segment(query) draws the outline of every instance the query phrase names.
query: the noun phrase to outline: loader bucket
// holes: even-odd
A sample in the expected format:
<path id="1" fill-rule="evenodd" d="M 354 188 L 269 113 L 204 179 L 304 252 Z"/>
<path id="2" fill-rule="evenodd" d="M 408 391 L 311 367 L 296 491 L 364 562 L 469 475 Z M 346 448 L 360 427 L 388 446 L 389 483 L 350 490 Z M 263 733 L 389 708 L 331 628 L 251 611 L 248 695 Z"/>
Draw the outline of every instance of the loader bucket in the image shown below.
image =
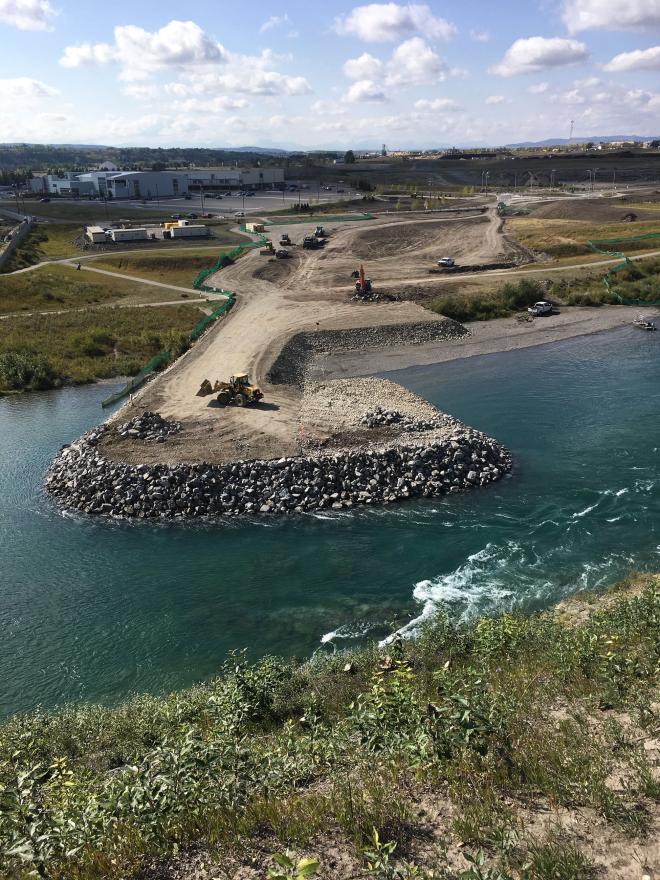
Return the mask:
<path id="1" fill-rule="evenodd" d="M 213 388 L 209 380 L 205 379 L 202 383 L 196 395 L 197 396 L 205 396 L 209 395 L 213 393 Z"/>

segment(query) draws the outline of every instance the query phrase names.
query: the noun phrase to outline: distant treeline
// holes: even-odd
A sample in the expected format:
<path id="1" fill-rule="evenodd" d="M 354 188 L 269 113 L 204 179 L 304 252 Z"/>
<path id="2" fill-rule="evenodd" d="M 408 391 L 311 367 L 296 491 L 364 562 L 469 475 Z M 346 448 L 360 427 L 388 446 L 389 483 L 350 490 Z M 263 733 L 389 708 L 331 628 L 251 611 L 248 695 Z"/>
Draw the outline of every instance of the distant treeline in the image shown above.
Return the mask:
<path id="1" fill-rule="evenodd" d="M 59 146 L 35 144 L 0 145 L 0 172 L 4 174 L 25 170 L 46 170 L 50 168 L 60 168 L 66 170 L 83 170 L 104 162 L 112 162 L 123 170 L 161 170 L 167 168 L 203 167 L 217 165 L 228 165 L 236 163 L 240 166 L 253 166 L 257 164 L 264 166 L 287 164 L 288 154 L 204 148 L 120 148 L 96 146 Z"/>

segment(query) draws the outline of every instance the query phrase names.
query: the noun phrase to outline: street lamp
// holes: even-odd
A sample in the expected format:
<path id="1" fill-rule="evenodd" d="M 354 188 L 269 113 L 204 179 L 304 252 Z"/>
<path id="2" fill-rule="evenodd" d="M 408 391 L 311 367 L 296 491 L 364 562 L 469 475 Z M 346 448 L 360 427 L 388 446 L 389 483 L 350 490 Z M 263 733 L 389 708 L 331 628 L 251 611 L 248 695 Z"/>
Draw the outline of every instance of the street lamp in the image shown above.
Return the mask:
<path id="1" fill-rule="evenodd" d="M 552 168 L 550 175 L 550 184 L 551 192 L 554 188 L 555 182 L 555 178 L 556 170 Z"/>

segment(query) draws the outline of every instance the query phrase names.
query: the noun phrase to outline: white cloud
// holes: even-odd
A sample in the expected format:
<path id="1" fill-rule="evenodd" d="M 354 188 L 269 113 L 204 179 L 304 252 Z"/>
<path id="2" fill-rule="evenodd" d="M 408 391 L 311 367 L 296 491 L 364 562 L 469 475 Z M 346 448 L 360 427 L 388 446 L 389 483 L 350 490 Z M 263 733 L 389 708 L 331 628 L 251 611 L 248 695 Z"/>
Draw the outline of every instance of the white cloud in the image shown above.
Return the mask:
<path id="1" fill-rule="evenodd" d="M 382 67 L 383 62 L 366 52 L 357 58 L 347 60 L 343 66 L 343 72 L 348 78 L 357 80 L 371 78 L 379 74 Z"/>
<path id="2" fill-rule="evenodd" d="M 273 15 L 262 24 L 260 28 L 260 33 L 263 33 L 278 27 L 290 21 L 287 13 L 281 16 Z"/>
<path id="3" fill-rule="evenodd" d="M 154 70 L 173 67 L 182 68 L 199 65 L 224 63 L 228 58 L 224 48 L 203 31 L 195 22 L 173 20 L 157 31 L 150 32 L 133 25 L 116 26 L 114 30 L 114 44 L 84 44 L 66 47 L 60 62 L 62 66 L 73 68 L 90 64 L 102 64 L 115 61 L 123 66 L 123 79 L 137 79 Z"/>
<path id="4" fill-rule="evenodd" d="M 588 51 L 585 44 L 576 40 L 560 38 L 546 38 L 537 36 L 516 40 L 507 51 L 500 63 L 491 68 L 490 72 L 501 76 L 508 77 L 520 74 L 537 72 L 546 69 L 569 65 L 585 60 L 588 56 Z"/>
<path id="5" fill-rule="evenodd" d="M 629 52 L 621 53 L 612 58 L 610 62 L 606 64 L 604 69 L 611 72 L 623 72 L 633 70 L 660 70 L 660 45 L 643 50 L 636 50 Z"/>
<path id="6" fill-rule="evenodd" d="M 453 100 L 445 98 L 439 98 L 435 99 L 420 99 L 416 101 L 414 106 L 416 110 L 424 112 L 425 111 L 456 111 L 460 109 L 458 105 Z"/>
<path id="7" fill-rule="evenodd" d="M 55 15 L 55 11 L 48 0 L 0 0 L 0 23 L 7 24 L 26 31 L 40 31 L 52 29 L 52 20 Z"/>
<path id="8" fill-rule="evenodd" d="M 491 95 L 486 98 L 485 103 L 488 105 L 497 105 L 502 104 L 506 102 L 505 96 L 501 95 Z"/>
<path id="9" fill-rule="evenodd" d="M 421 33 L 430 38 L 437 39 L 448 39 L 457 32 L 455 26 L 443 19 L 434 16 L 429 6 L 420 4 L 399 5 L 391 1 L 390 3 L 374 3 L 354 8 L 347 16 L 336 18 L 334 27 L 338 33 L 354 36 L 366 42 L 384 42 L 393 41 L 415 33 Z"/>
<path id="10" fill-rule="evenodd" d="M 433 84 L 446 79 L 448 72 L 448 66 L 421 37 L 414 37 L 400 44 L 392 55 L 387 65 L 386 86 L 399 86 Z"/>
<path id="11" fill-rule="evenodd" d="M 4 98 L 33 98 L 52 97 L 61 94 L 58 90 L 49 86 L 42 82 L 28 77 L 19 77 L 8 79 L 0 79 L 0 95 Z"/>
<path id="12" fill-rule="evenodd" d="M 564 0 L 562 17 L 570 33 L 593 29 L 618 30 L 652 28 L 660 26 L 660 0 L 627 0 L 623 3 L 618 0 Z"/>
<path id="13" fill-rule="evenodd" d="M 297 96 L 311 93 L 311 87 L 305 78 L 300 76 L 290 76 L 276 71 L 266 70 L 261 67 L 264 62 L 263 56 L 252 58 L 248 56 L 241 57 L 231 58 L 230 69 L 227 73 L 185 74 L 180 80 L 166 84 L 164 88 L 166 93 L 178 98 L 213 95 L 224 92 L 237 93 L 266 97 L 277 96 Z"/>
<path id="14" fill-rule="evenodd" d="M 530 94 L 542 94 L 548 91 L 549 87 L 549 82 L 542 82 L 529 86 L 527 90 Z"/>
<path id="15" fill-rule="evenodd" d="M 491 34 L 486 31 L 481 31 L 471 30 L 470 35 L 471 39 L 477 42 L 489 42 L 491 39 Z"/>
<path id="16" fill-rule="evenodd" d="M 351 103 L 366 102 L 381 102 L 387 100 L 387 96 L 380 86 L 371 80 L 358 80 L 350 86 L 345 96 L 345 100 Z"/>

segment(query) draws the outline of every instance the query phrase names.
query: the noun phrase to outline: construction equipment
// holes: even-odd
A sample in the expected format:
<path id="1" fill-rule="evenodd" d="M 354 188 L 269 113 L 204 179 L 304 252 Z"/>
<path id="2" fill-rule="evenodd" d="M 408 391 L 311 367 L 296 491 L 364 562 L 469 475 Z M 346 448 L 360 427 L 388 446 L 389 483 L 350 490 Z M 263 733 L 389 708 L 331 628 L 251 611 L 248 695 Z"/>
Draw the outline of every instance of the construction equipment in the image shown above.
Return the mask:
<path id="1" fill-rule="evenodd" d="M 241 407 L 258 403 L 264 396 L 259 388 L 250 384 L 248 373 L 237 373 L 230 377 L 229 381 L 216 380 L 213 386 L 207 378 L 201 385 L 196 396 L 207 396 L 217 392 L 217 401 L 222 405 L 228 405 L 233 402 L 237 406 Z"/>
<path id="2" fill-rule="evenodd" d="M 275 251 L 272 241 L 268 240 L 264 247 L 259 250 L 260 255 L 274 255 Z"/>
<path id="3" fill-rule="evenodd" d="M 359 297 L 364 297 L 370 295 L 372 292 L 372 287 L 371 280 L 365 277 L 363 264 L 360 264 L 358 276 L 355 282 L 355 295 Z"/>
<path id="4" fill-rule="evenodd" d="M 314 235 L 317 239 L 319 238 L 323 238 L 327 237 L 325 231 L 323 227 L 317 225 L 315 230 Z"/>
<path id="5" fill-rule="evenodd" d="M 319 239 L 313 235 L 309 235 L 304 237 L 303 244 L 303 249 L 317 249 L 322 247 L 324 243 L 323 239 Z"/>
<path id="6" fill-rule="evenodd" d="M 282 247 L 291 246 L 292 243 L 290 237 L 287 233 L 282 233 L 278 244 Z"/>
<path id="7" fill-rule="evenodd" d="M 289 251 L 283 248 L 281 248 L 277 250 L 276 249 L 275 254 L 276 258 L 281 259 L 285 259 L 290 257 Z"/>

